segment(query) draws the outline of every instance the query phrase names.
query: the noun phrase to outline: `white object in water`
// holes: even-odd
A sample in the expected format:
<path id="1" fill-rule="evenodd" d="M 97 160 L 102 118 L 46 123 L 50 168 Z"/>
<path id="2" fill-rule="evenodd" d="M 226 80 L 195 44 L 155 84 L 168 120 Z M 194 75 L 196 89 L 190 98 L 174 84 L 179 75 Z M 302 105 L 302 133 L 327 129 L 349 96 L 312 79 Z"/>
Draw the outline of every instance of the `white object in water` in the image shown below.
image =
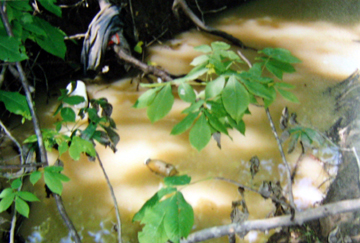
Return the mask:
<path id="1" fill-rule="evenodd" d="M 85 99 L 85 101 L 79 104 L 73 106 L 78 109 L 84 108 L 88 106 L 88 97 L 86 89 L 86 86 L 84 82 L 80 80 L 77 80 L 76 83 L 76 87 L 73 91 L 72 83 L 69 83 L 66 88 L 70 94 L 70 96 L 76 96 L 74 95 L 81 96 Z"/>

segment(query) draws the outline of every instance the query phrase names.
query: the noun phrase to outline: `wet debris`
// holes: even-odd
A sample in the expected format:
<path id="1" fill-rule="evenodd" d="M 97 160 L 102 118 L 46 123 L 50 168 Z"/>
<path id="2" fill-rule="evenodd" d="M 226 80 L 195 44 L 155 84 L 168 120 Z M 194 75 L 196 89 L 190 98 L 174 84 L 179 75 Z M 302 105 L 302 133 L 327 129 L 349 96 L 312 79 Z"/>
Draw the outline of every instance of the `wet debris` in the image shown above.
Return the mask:
<path id="1" fill-rule="evenodd" d="M 252 178 L 253 180 L 254 178 L 254 176 L 258 173 L 260 164 L 260 160 L 259 159 L 256 155 L 254 156 L 250 159 L 250 171 Z"/>
<path id="2" fill-rule="evenodd" d="M 150 170 L 152 172 L 160 176 L 166 177 L 173 176 L 177 175 L 178 173 L 174 165 L 171 164 L 157 159 L 152 159 L 148 158 L 144 163 Z"/>

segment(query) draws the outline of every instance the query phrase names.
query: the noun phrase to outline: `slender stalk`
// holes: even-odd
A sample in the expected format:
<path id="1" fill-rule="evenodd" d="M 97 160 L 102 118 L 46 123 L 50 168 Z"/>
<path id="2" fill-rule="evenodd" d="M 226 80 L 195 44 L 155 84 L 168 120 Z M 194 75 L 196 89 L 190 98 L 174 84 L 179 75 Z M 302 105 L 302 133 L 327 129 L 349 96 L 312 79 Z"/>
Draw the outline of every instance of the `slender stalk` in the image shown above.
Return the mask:
<path id="1" fill-rule="evenodd" d="M 120 243 L 122 242 L 121 227 L 121 223 L 120 214 L 117 201 L 113 188 L 111 184 L 108 176 L 106 172 L 102 162 L 100 158 L 98 153 L 96 153 L 97 158 L 99 162 L 101 168 L 105 177 L 107 183 L 110 190 L 111 195 L 113 200 L 116 213 L 117 222 L 117 226 L 118 230 L 117 229 L 118 235 L 118 242 Z"/>
<path id="2" fill-rule="evenodd" d="M 33 103 L 29 86 L 25 73 L 20 62 L 16 62 L 16 66 L 20 76 L 20 80 L 24 89 L 26 98 L 30 111 L 32 118 L 35 133 L 37 137 L 38 144 L 41 162 L 46 164 L 48 167 L 48 161 L 47 156 L 40 127 Z M 75 242 L 76 243 L 81 243 L 80 238 L 76 230 L 67 214 L 66 215 L 65 209 L 60 196 L 54 193 L 53 193 L 59 212 L 64 220 Z M 7 18 L 6 14 L 3 9 L 5 3 L 4 1 L 1 7 L 0 5 L 0 12 L 1 18 L 6 30 L 8 35 L 12 37 L 14 36 Z"/>
<path id="3" fill-rule="evenodd" d="M 279 151 L 281 155 L 283 163 L 286 169 L 287 177 L 288 192 L 290 205 L 294 211 L 296 211 L 296 207 L 294 201 L 292 189 L 291 170 L 291 169 L 287 161 L 282 147 L 281 142 L 278 135 L 275 127 L 268 107 L 265 110 L 273 133 L 277 142 Z M 293 214 L 292 217 L 294 216 Z"/>

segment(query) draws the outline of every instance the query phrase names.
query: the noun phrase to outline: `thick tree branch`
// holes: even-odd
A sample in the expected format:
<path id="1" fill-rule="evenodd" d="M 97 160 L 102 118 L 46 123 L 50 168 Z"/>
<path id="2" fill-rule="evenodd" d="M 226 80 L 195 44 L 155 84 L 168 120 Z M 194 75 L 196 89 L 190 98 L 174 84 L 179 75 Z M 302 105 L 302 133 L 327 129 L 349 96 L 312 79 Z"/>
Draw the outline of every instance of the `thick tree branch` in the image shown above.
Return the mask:
<path id="1" fill-rule="evenodd" d="M 185 0 L 174 0 L 172 8 L 174 13 L 178 16 L 178 9 L 181 8 L 191 21 L 199 28 L 203 31 L 213 35 L 221 37 L 229 41 L 235 45 L 241 48 L 246 49 L 257 51 L 255 48 L 249 47 L 244 45 L 240 40 L 233 36 L 225 32 L 216 29 L 205 25 L 193 12 L 188 6 Z"/>
<path id="2" fill-rule="evenodd" d="M 292 220 L 290 216 L 273 217 L 275 218 L 256 220 L 246 221 L 241 224 L 231 224 L 222 226 L 218 226 L 202 230 L 189 235 L 186 239 L 181 240 L 181 243 L 191 243 L 204 241 L 210 239 L 217 238 L 231 234 L 236 233 L 242 233 L 247 232 L 251 230 L 257 230 L 264 231 L 279 227 L 302 225 L 306 222 L 333 215 L 360 210 L 360 199 L 356 199 L 352 200 L 347 200 L 321 206 L 307 210 L 302 212 L 298 212 Z"/>

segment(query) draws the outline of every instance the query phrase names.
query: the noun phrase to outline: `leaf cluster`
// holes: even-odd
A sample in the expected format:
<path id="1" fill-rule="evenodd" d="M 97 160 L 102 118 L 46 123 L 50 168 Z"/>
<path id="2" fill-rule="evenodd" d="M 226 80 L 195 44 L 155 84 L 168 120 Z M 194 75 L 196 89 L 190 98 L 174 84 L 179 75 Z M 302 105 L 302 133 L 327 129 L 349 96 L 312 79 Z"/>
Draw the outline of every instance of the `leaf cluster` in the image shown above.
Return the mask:
<path id="1" fill-rule="evenodd" d="M 186 185 L 190 183 L 191 179 L 188 175 L 167 177 L 164 180 L 166 187 L 161 189 L 150 198 L 133 218 L 133 221 L 138 221 L 145 225 L 140 233 L 138 233 L 138 239 L 140 243 L 145 242 L 153 242 L 157 243 L 170 241 L 176 243 L 178 243 L 182 237 L 187 237 L 191 231 L 194 220 L 194 215 L 192 207 L 187 203 L 182 194 L 175 186 Z"/>
<path id="2" fill-rule="evenodd" d="M 22 182 L 20 178 L 16 178 L 18 179 L 13 180 L 10 187 L 4 189 L 0 194 L 1 201 L 0 202 L 0 213 L 6 210 L 15 202 L 15 207 L 16 211 L 25 217 L 28 217 L 30 209 L 28 204 L 27 202 L 41 201 L 32 193 L 27 191 L 23 191 L 19 190 L 22 186 Z"/>
<path id="3" fill-rule="evenodd" d="M 287 50 L 280 48 L 267 48 L 260 51 L 255 63 L 246 71 L 240 66 L 243 62 L 240 56 L 230 49 L 231 46 L 223 42 L 214 42 L 210 45 L 200 45 L 194 49 L 203 53 L 190 63 L 195 67 L 185 76 L 167 83 L 144 85 L 151 88 L 141 95 L 134 105 L 135 108 L 147 108 L 147 114 L 151 122 L 155 122 L 167 115 L 170 111 L 174 102 L 174 96 L 172 92 L 172 85 L 177 86 L 179 98 L 186 102 L 191 104 L 181 112 L 187 116 L 172 129 L 171 134 L 175 135 L 180 134 L 190 129 L 189 138 L 190 142 L 197 150 L 201 150 L 207 145 L 214 134 L 224 134 L 229 136 L 228 129 L 235 129 L 245 135 L 245 125 L 243 118 L 245 114 L 249 114 L 249 104 L 258 104 L 262 100 L 266 108 L 275 100 L 277 91 L 284 98 L 292 102 L 299 102 L 294 94 L 287 90 L 295 87 L 282 81 L 283 74 L 295 72 L 292 64 L 301 62 Z M 274 78 L 264 76 L 263 72 L 265 69 L 281 81 L 276 82 Z M 194 86 L 206 87 L 199 91 Z M 197 80 L 200 78 L 205 78 L 202 82 Z"/>
<path id="4" fill-rule="evenodd" d="M 31 13 L 34 11 L 28 1 L 6 1 L 6 13 L 14 36 L 8 36 L 3 23 L 0 21 L 0 59 L 7 62 L 12 62 L 21 61 L 29 58 L 26 51 L 24 44 L 26 40 L 30 40 L 38 44 L 43 49 L 51 54 L 64 59 L 66 50 L 64 39 L 65 34 L 59 29 L 53 26 L 45 20 L 37 15 Z M 60 7 L 56 5 L 54 0 L 40 0 L 39 2 L 45 9 L 59 17 L 61 17 L 61 11 Z"/>

